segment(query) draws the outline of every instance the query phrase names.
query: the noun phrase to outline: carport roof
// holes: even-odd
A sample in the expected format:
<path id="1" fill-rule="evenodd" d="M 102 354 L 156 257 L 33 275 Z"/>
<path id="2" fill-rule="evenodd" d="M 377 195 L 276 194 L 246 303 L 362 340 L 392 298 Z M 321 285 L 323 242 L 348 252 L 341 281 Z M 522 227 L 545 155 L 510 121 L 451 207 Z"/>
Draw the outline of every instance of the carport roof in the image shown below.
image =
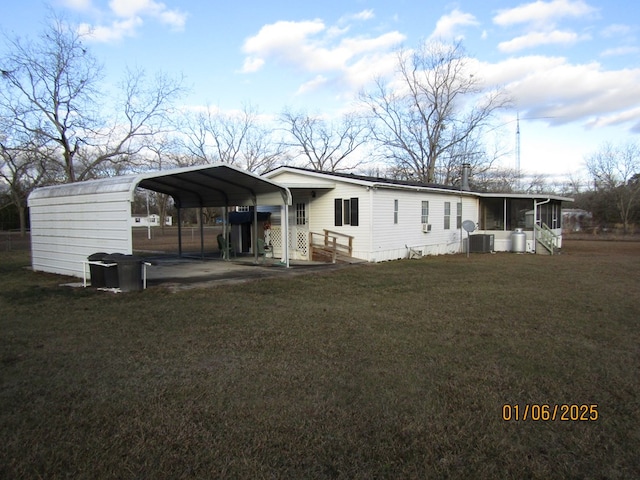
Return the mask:
<path id="1" fill-rule="evenodd" d="M 136 186 L 172 196 L 178 208 L 266 205 L 278 205 L 291 204 L 291 194 L 287 188 L 271 180 L 242 170 L 227 164 L 218 163 L 209 165 L 189 167 L 131 175 L 114 177 L 40 188 L 30 194 L 29 200 L 81 195 L 122 192 L 132 200 Z"/>

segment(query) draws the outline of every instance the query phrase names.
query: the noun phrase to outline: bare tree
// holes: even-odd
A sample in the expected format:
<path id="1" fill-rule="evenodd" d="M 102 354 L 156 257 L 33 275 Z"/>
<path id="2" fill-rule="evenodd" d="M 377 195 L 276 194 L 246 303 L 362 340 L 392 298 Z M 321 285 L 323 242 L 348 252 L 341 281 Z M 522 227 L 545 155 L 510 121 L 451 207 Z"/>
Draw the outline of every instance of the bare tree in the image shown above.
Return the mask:
<path id="1" fill-rule="evenodd" d="M 422 182 L 451 181 L 452 166 L 471 162 L 478 158 L 477 141 L 473 137 L 477 137 L 497 110 L 507 107 L 509 102 L 501 89 L 491 90 L 485 89 L 480 79 L 469 71 L 469 60 L 460 43 L 451 45 L 433 42 L 424 44 L 416 51 L 409 52 L 402 50 L 397 53 L 397 76 L 389 82 L 380 77 L 376 79 L 374 88 L 370 91 L 362 92 L 360 98 L 370 113 L 372 120 L 372 137 L 380 147 L 383 157 Z"/>
<path id="2" fill-rule="evenodd" d="M 516 170 L 515 168 L 492 168 L 481 172 L 476 173 L 473 178 L 474 182 L 474 186 L 476 190 L 485 192 L 504 193 L 513 193 L 515 190 L 515 186 L 519 183 L 521 176 Z"/>
<path id="3" fill-rule="evenodd" d="M 147 159 L 147 167 L 153 170 L 160 170 L 191 165 L 187 157 L 181 149 L 182 146 L 176 135 L 164 134 L 163 135 L 155 136 L 153 141 L 146 146 L 145 158 Z M 148 194 L 152 204 L 157 210 L 160 217 L 161 225 L 161 229 L 164 233 L 165 227 L 165 221 L 171 202 L 171 196 L 157 192 L 152 192 Z"/>
<path id="4" fill-rule="evenodd" d="M 261 120 L 258 110 L 254 106 L 246 105 L 240 112 L 223 112 L 209 106 L 203 111 L 189 116 L 183 129 L 185 150 L 194 158 L 194 162 L 201 163 L 222 162 L 238 166 L 252 172 L 262 173 L 275 166 L 284 153 L 280 143 L 273 140 L 273 130 Z"/>
<path id="5" fill-rule="evenodd" d="M 328 171 L 333 172 L 352 169 L 361 164 L 362 160 L 353 160 L 353 154 L 367 139 L 365 125 L 359 117 L 354 114 L 346 114 L 337 122 L 329 122 L 318 117 L 314 117 L 305 112 L 295 113 L 286 109 L 281 116 L 281 120 L 291 139 L 285 144 L 296 151 L 294 156 L 303 158 L 306 166 L 318 171 Z"/>
<path id="6" fill-rule="evenodd" d="M 127 162 L 140 148 L 141 140 L 149 137 L 162 128 L 172 100 L 182 92 L 181 80 L 174 80 L 160 74 L 150 83 L 143 71 L 128 71 L 123 85 L 122 112 L 106 121 L 104 113 L 113 111 L 99 102 L 98 91 L 102 77 L 102 68 L 83 42 L 83 35 L 54 15 L 43 32 L 36 40 L 6 39 L 9 53 L 0 60 L 2 84 L 0 88 L 0 109 L 12 119 L 11 129 L 19 135 L 35 136 L 43 140 L 39 154 L 46 155 L 48 163 L 61 165 L 64 172 L 64 181 L 69 182 L 90 178 L 100 164 Z"/>
<path id="7" fill-rule="evenodd" d="M 46 177 L 55 174 L 47 169 L 42 157 L 38 155 L 38 151 L 27 144 L 23 145 L 9 145 L 10 140 L 5 137 L 0 143 L 0 183 L 6 183 L 8 197 L 10 201 L 9 205 L 15 206 L 19 217 L 21 235 L 25 235 L 27 226 L 26 213 L 28 196 L 33 189 L 47 182 Z"/>
<path id="8" fill-rule="evenodd" d="M 603 144 L 600 149 L 589 156 L 586 160 L 586 167 L 592 179 L 596 193 L 613 196 L 619 218 L 623 225 L 624 233 L 628 232 L 635 208 L 640 198 L 640 149 L 637 143 L 630 142 L 616 146 L 610 143 Z"/>
<path id="9" fill-rule="evenodd" d="M 3 84 L 1 101 L 2 107 L 13 120 L 13 129 L 24 135 L 32 135 L 46 139 L 45 145 L 54 144 L 56 154 L 60 155 L 68 182 L 77 180 L 74 165 L 76 155 L 82 142 L 82 135 L 96 126 L 95 111 L 87 109 L 87 105 L 93 105 L 97 82 L 101 79 L 102 68 L 83 44 L 81 36 L 72 30 L 58 18 L 54 17 L 51 23 L 36 41 L 24 41 L 19 38 L 7 39 L 8 55 L 0 61 Z"/>
<path id="10" fill-rule="evenodd" d="M 138 69 L 126 69 L 124 78 L 120 85 L 120 95 L 116 96 L 117 102 L 112 113 L 113 117 L 103 121 L 100 131 L 92 131 L 84 140 L 85 147 L 77 155 L 78 180 L 82 180 L 94 176 L 97 168 L 102 167 L 112 168 L 119 172 L 135 168 L 139 164 L 145 165 L 149 159 L 143 153 L 174 129 L 170 119 L 173 113 L 173 101 L 183 95 L 182 77 L 174 78 L 162 72 L 149 76 L 146 71 Z"/>

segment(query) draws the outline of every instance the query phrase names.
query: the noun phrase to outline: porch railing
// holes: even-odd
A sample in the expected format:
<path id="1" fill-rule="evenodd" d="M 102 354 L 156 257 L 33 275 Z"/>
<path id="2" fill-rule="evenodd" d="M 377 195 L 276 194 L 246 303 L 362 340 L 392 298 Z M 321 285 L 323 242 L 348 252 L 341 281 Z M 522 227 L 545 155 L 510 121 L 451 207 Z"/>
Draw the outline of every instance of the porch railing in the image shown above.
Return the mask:
<path id="1" fill-rule="evenodd" d="M 559 247 L 559 238 L 544 222 L 540 225 L 534 224 L 535 241 L 536 239 L 537 244 L 541 245 L 552 255 L 558 251 Z"/>
<path id="2" fill-rule="evenodd" d="M 314 259 L 314 255 L 324 259 L 329 259 L 334 264 L 338 257 L 352 257 L 353 251 L 353 236 L 348 235 L 337 232 L 324 229 L 323 233 L 309 232 L 309 255 L 310 259 Z"/>

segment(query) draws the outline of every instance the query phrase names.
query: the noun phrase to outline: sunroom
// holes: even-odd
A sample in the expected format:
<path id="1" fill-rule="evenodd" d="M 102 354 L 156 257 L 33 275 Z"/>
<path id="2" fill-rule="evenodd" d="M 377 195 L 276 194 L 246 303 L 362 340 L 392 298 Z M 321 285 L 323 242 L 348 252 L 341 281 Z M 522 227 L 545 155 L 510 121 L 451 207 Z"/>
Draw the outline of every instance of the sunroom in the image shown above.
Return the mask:
<path id="1" fill-rule="evenodd" d="M 556 195 L 547 195 L 533 196 L 529 194 L 496 194 L 478 193 L 479 200 L 478 233 L 490 234 L 494 236 L 495 251 L 512 251 L 512 233 L 520 229 L 526 234 L 526 252 L 543 253 L 544 249 L 561 248 L 562 218 L 562 202 L 572 202 L 573 199 Z"/>

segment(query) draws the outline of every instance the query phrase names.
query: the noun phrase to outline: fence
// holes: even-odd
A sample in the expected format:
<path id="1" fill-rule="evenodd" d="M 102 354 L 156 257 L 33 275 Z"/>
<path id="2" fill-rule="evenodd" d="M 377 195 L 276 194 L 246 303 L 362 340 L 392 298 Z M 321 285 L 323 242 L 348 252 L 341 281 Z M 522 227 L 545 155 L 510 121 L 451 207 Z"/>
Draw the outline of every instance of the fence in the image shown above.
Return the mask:
<path id="1" fill-rule="evenodd" d="M 0 231 L 0 251 L 27 251 L 31 248 L 30 235 L 28 231 L 23 237 L 19 231 Z"/>

